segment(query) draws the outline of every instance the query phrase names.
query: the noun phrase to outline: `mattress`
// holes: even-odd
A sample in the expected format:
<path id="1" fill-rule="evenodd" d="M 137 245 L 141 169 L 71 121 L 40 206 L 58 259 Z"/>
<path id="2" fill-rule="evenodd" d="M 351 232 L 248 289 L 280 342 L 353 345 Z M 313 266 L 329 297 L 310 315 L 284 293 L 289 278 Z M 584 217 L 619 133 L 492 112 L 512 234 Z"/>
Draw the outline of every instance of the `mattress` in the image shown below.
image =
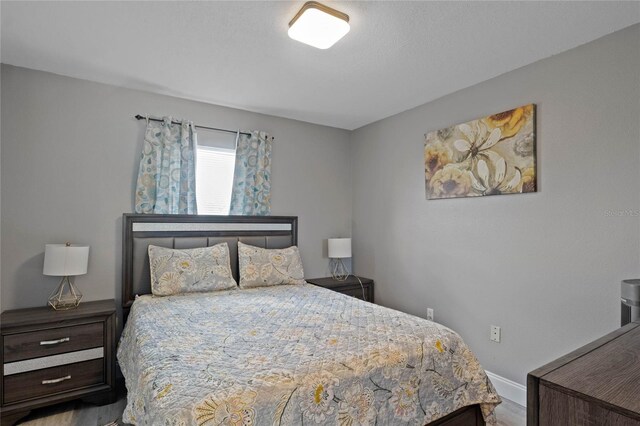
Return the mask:
<path id="1" fill-rule="evenodd" d="M 123 421 L 138 425 L 291 425 L 306 424 L 349 425 L 426 424 L 465 406 L 479 403 L 488 425 L 495 423 L 493 409 L 501 400 L 474 355 L 457 333 L 439 324 L 311 285 L 289 285 L 163 297 L 140 296 L 134 302 L 118 348 L 118 359 L 126 381 L 128 399 Z"/>

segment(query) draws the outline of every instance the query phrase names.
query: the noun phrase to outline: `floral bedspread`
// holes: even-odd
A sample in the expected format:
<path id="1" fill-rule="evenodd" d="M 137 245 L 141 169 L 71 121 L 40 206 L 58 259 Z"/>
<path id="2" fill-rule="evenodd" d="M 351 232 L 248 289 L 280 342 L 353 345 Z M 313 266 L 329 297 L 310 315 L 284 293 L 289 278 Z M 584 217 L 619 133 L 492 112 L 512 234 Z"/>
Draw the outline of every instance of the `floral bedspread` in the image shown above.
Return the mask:
<path id="1" fill-rule="evenodd" d="M 117 352 L 129 393 L 123 421 L 139 425 L 295 425 L 301 424 L 356 425 L 425 424 L 465 406 L 480 403 L 486 422 L 495 423 L 493 409 L 501 400 L 471 351 L 456 333 L 442 325 L 311 285 L 303 284 L 158 297 L 142 296 L 134 302 Z"/>

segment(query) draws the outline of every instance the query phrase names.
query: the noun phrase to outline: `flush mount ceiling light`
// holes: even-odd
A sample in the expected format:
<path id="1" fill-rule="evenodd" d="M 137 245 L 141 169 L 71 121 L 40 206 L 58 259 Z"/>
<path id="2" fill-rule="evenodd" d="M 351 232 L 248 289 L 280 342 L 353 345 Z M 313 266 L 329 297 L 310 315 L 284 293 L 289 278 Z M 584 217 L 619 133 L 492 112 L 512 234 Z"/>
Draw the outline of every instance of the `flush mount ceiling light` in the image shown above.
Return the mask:
<path id="1" fill-rule="evenodd" d="M 288 33 L 289 37 L 293 39 L 320 49 L 328 49 L 350 31 L 349 22 L 349 16 L 341 12 L 314 1 L 310 1 L 305 4 L 290 22 Z"/>

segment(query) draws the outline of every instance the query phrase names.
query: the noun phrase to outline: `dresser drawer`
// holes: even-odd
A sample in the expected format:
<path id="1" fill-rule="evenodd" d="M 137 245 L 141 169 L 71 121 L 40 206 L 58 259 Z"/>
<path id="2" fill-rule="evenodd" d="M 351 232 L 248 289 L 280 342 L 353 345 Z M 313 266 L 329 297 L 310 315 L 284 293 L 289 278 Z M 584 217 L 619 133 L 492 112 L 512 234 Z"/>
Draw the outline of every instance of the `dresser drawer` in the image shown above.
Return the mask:
<path id="1" fill-rule="evenodd" d="M 103 358 L 39 370 L 4 377 L 4 404 L 35 398 L 42 396 L 48 396 L 67 391 L 84 388 L 90 386 L 105 383 L 104 370 L 104 359 Z"/>
<path id="2" fill-rule="evenodd" d="M 87 324 L 67 327 L 55 328 L 39 331 L 28 332 L 4 336 L 4 363 L 10 362 L 87 349 L 102 346 L 104 341 L 104 323 L 101 322 Z"/>

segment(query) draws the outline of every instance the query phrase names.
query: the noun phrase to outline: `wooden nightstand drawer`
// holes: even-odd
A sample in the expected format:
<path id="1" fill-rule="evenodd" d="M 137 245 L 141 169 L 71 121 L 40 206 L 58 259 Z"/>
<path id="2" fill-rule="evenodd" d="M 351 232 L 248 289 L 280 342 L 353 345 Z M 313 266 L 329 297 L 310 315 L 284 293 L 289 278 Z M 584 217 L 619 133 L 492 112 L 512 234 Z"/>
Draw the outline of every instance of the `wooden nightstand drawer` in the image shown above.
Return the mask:
<path id="1" fill-rule="evenodd" d="M 363 300 L 365 300 L 366 294 L 367 293 L 366 289 L 363 296 L 363 290 L 359 285 L 356 289 L 356 287 L 350 288 L 345 288 L 340 291 L 340 293 L 354 297 Z"/>
<path id="2" fill-rule="evenodd" d="M 22 360 L 47 356 L 57 354 L 103 346 L 104 340 L 104 323 L 100 322 L 69 327 L 54 328 L 46 330 L 7 335 L 4 338 L 4 362 L 7 363 Z"/>
<path id="3" fill-rule="evenodd" d="M 83 302 L 75 309 L 56 311 L 46 306 L 3 311 L 0 320 L 0 327 L 3 349 L 0 353 L 0 409 L 2 426 L 11 425 L 28 414 L 32 409 L 76 399 L 100 404 L 111 403 L 115 401 L 115 370 L 116 308 L 113 300 Z"/>
<path id="4" fill-rule="evenodd" d="M 350 275 L 344 280 L 340 281 L 330 277 L 306 279 L 308 283 L 353 297 L 373 303 L 374 303 L 374 281 L 367 278 Z"/>
<path id="5" fill-rule="evenodd" d="M 4 404 L 35 398 L 46 395 L 51 395 L 67 391 L 84 388 L 93 385 L 104 383 L 104 358 L 93 360 L 23 373 L 4 377 Z"/>

